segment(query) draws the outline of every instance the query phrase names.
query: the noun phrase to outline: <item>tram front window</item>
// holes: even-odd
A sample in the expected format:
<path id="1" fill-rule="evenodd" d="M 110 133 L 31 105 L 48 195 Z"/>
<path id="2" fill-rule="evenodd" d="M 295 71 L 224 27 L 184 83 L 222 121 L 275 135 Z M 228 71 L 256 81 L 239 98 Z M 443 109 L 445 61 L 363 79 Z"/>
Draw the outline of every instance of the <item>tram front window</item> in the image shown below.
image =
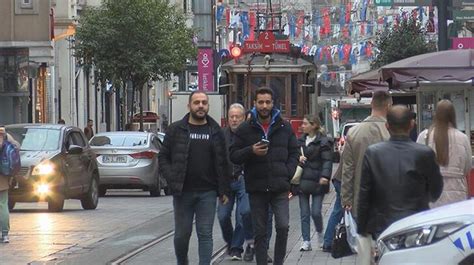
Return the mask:
<path id="1" fill-rule="evenodd" d="M 274 101 L 274 107 L 278 109 L 280 109 L 282 115 L 286 115 L 287 111 L 285 99 L 285 84 L 286 78 L 284 77 L 270 77 L 270 89 L 271 87 L 274 93 L 273 99 Z"/>

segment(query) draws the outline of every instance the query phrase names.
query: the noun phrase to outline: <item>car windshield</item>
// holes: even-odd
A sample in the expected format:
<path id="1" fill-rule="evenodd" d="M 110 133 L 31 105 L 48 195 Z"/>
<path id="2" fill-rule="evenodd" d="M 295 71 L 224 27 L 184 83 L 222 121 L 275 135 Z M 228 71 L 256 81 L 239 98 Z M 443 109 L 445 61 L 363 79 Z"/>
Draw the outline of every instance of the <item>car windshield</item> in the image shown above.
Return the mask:
<path id="1" fill-rule="evenodd" d="M 149 138 L 145 135 L 97 135 L 92 138 L 90 142 L 91 147 L 92 146 L 110 146 L 125 147 L 144 146 L 148 144 L 147 138 Z"/>
<path id="2" fill-rule="evenodd" d="M 36 128 L 13 128 L 7 130 L 12 136 L 21 146 L 20 150 L 25 151 L 53 151 L 59 149 L 60 135 L 60 130 L 56 129 Z"/>

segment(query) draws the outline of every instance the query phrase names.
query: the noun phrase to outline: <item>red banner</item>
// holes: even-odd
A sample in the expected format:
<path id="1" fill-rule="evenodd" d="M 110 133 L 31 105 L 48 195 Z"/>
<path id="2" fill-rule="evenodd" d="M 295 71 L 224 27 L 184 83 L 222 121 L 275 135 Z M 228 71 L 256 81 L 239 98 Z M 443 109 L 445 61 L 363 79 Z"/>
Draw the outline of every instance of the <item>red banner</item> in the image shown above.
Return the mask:
<path id="1" fill-rule="evenodd" d="M 199 84 L 198 86 L 199 90 L 206 91 L 214 91 L 214 73 L 213 54 L 213 50 L 210 48 L 200 48 L 198 51 L 198 80 Z"/>

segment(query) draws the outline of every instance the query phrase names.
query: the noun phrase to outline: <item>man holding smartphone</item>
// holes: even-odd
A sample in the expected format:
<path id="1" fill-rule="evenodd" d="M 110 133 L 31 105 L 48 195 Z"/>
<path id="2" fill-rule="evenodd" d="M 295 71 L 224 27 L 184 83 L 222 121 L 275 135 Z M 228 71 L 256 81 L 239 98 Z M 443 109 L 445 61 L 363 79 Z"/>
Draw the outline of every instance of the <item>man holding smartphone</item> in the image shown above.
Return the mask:
<path id="1" fill-rule="evenodd" d="M 267 264 L 267 249 L 266 245 L 267 235 L 267 226 L 269 206 L 271 207 L 275 217 L 276 238 L 274 252 L 274 264 L 283 264 L 286 252 L 289 224 L 289 202 L 288 193 L 290 189 L 290 179 L 294 174 L 298 161 L 298 150 L 296 138 L 289 123 L 283 120 L 278 109 L 274 108 L 273 101 L 273 91 L 269 88 L 263 87 L 257 89 L 255 93 L 254 107 L 251 111 L 251 118 L 242 124 L 235 133 L 234 142 L 230 149 L 230 157 L 232 162 L 236 164 L 243 164 L 245 171 L 245 179 L 246 189 L 249 194 L 250 204 L 254 227 L 256 259 L 257 264 Z"/>

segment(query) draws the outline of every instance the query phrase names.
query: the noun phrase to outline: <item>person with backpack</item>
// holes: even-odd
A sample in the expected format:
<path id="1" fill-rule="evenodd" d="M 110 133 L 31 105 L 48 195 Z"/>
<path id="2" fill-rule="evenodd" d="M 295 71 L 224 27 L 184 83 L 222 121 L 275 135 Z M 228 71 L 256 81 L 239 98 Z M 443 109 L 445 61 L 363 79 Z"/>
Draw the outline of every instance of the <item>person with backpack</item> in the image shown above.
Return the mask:
<path id="1" fill-rule="evenodd" d="M 9 238 L 8 234 L 10 229 L 9 224 L 8 192 L 10 185 L 11 180 L 20 169 L 20 160 L 19 151 L 17 147 L 11 142 L 7 139 L 7 134 L 4 127 L 0 127 L 0 216 L 1 240 L 0 242 L 5 243 L 9 243 Z"/>

